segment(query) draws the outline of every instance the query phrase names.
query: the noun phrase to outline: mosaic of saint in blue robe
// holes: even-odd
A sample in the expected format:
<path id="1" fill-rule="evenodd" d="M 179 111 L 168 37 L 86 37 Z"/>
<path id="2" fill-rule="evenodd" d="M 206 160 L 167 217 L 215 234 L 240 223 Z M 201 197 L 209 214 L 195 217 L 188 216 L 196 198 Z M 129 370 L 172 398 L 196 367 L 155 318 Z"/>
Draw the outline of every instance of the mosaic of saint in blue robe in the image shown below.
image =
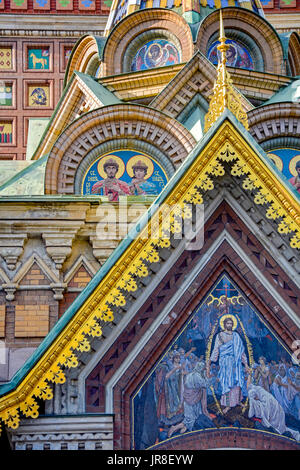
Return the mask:
<path id="1" fill-rule="evenodd" d="M 195 309 L 190 319 L 170 345 L 149 375 L 132 396 L 132 447 L 136 449 L 150 448 L 168 439 L 179 438 L 189 432 L 226 427 L 251 429 L 266 431 L 300 443 L 300 373 L 299 366 L 279 338 L 275 335 L 243 294 L 225 273 L 201 304 Z"/>

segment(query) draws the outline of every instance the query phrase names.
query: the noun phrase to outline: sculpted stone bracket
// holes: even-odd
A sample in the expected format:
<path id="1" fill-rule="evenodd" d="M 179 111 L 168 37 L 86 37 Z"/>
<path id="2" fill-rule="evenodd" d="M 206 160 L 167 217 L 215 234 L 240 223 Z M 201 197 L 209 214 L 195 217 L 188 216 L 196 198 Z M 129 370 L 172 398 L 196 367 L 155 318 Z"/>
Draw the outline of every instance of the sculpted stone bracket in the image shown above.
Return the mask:
<path id="1" fill-rule="evenodd" d="M 43 232 L 42 237 L 45 243 L 47 253 L 53 261 L 57 270 L 60 271 L 64 262 L 71 253 L 72 251 L 72 243 L 79 229 L 83 226 L 83 222 L 79 222 L 78 224 L 74 223 L 73 222 L 73 226 L 65 229 L 61 228 L 59 233 L 55 232 L 49 232 L 51 233 Z"/>
<path id="2" fill-rule="evenodd" d="M 27 239 L 27 234 L 14 234 L 8 233 L 10 234 L 0 234 L 0 255 L 4 259 L 9 270 L 15 270 L 17 262 L 19 258 L 23 253 L 24 245 Z"/>
<path id="3" fill-rule="evenodd" d="M 200 152 L 181 176 L 180 182 L 169 192 L 164 201 L 167 208 L 163 217 L 159 211 L 155 212 L 145 226 L 111 268 L 88 298 L 81 306 L 68 324 L 48 348 L 42 357 L 26 376 L 16 389 L 0 399 L 0 418 L 9 427 L 15 429 L 19 426 L 21 412 L 26 417 L 38 417 L 38 399 L 48 400 L 53 398 L 52 383 L 62 384 L 66 381 L 65 368 L 78 367 L 79 361 L 76 353 L 91 351 L 90 338 L 102 337 L 102 324 L 113 321 L 115 310 L 126 305 L 128 295 L 137 290 L 139 281 L 149 275 L 149 264 L 160 263 L 159 249 L 171 247 L 171 236 L 182 231 L 182 219 L 192 219 L 192 207 L 203 203 L 203 195 L 214 188 L 214 179 L 223 176 L 229 168 L 232 175 L 243 178 L 242 187 L 253 194 L 254 203 L 266 206 L 266 216 L 277 222 L 279 233 L 290 236 L 290 247 L 300 250 L 300 219 L 298 202 L 284 186 L 263 160 L 258 156 L 232 124 L 226 120 L 215 132 L 206 148 Z"/>
<path id="4" fill-rule="evenodd" d="M 11 283 L 5 283 L 7 284 L 3 284 L 2 287 L 5 290 L 6 294 L 6 300 L 9 301 L 13 301 L 15 297 L 15 293 L 17 289 L 17 284 Z"/>
<path id="5" fill-rule="evenodd" d="M 91 244 L 93 249 L 93 253 L 95 257 L 101 265 L 107 260 L 109 256 L 112 252 L 117 246 L 120 240 L 109 239 L 105 240 L 104 240 L 100 238 L 96 235 L 91 235 L 89 238 Z"/>

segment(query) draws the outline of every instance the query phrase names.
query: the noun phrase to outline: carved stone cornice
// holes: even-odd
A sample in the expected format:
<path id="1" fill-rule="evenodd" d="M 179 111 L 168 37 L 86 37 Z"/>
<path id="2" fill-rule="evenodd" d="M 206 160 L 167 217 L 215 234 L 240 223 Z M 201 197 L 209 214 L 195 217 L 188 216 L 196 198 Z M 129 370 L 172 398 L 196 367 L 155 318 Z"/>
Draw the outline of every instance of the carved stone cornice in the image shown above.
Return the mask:
<path id="1" fill-rule="evenodd" d="M 50 231 L 45 230 L 45 231 L 42 235 L 46 248 L 48 254 L 54 262 L 57 270 L 59 271 L 67 257 L 71 254 L 72 250 L 72 243 L 78 231 L 84 224 L 84 222 L 72 221 L 73 222 L 69 222 L 65 227 L 61 227 L 58 229 L 55 227 Z"/>
<path id="2" fill-rule="evenodd" d="M 300 23 L 299 12 L 284 13 L 265 13 L 265 17 L 273 26 L 279 33 L 293 31 L 300 33 Z"/>
<path id="3" fill-rule="evenodd" d="M 107 450 L 113 449 L 113 415 L 101 416 L 89 416 L 47 417 L 36 420 L 23 421 L 17 432 L 10 433 L 11 442 L 15 450 Z"/>

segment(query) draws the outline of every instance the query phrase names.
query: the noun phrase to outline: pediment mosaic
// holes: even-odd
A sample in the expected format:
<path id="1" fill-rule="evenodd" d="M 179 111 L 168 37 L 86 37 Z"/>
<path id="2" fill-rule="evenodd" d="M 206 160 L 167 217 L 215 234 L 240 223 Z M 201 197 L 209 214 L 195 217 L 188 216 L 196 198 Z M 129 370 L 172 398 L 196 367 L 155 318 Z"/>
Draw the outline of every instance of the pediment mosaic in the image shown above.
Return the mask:
<path id="1" fill-rule="evenodd" d="M 219 279 L 211 291 L 193 312 L 188 322 L 183 328 L 132 397 L 132 447 L 136 449 L 146 449 L 165 441 L 200 430 L 213 430 L 225 428 L 248 429 L 284 436 L 288 439 L 299 441 L 300 437 L 299 367 L 285 346 L 272 331 L 248 299 L 225 273 Z"/>

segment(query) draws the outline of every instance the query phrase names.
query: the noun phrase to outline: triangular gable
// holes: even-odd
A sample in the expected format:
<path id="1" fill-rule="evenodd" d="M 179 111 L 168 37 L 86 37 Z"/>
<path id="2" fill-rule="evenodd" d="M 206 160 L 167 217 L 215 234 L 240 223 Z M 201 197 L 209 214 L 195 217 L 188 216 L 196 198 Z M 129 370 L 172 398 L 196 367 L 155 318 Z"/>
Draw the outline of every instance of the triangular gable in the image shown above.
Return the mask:
<path id="1" fill-rule="evenodd" d="M 65 274 L 64 278 L 64 282 L 68 287 L 72 287 L 81 288 L 86 286 L 91 279 L 95 274 L 95 270 L 92 265 L 85 257 L 81 255 L 74 264 L 69 271 Z"/>
<path id="2" fill-rule="evenodd" d="M 159 94 L 151 101 L 150 106 L 164 112 L 177 119 L 187 106 L 189 106 L 191 100 L 198 94 L 208 103 L 213 87 L 217 75 L 215 66 L 198 50 L 190 61 L 186 64 Z M 243 108 L 246 112 L 252 109 L 253 105 L 239 92 L 237 92 L 240 97 Z"/>
<path id="3" fill-rule="evenodd" d="M 205 117 L 207 113 L 208 109 L 208 104 L 206 99 L 198 92 L 191 100 L 189 103 L 178 116 L 177 119 L 180 122 L 188 129 L 198 142 L 203 136 L 205 127 Z"/>
<path id="4" fill-rule="evenodd" d="M 277 223 L 279 232 L 290 238 L 290 246 L 296 250 L 300 248 L 300 234 L 299 195 L 280 173 L 252 138 L 238 122 L 230 112 L 225 112 L 194 149 L 166 186 L 156 201 L 117 248 L 107 261 L 54 327 L 32 356 L 13 378 L 11 382 L 0 387 L 0 416 L 7 426 L 14 428 L 18 427 L 21 412 L 28 417 L 36 417 L 38 413 L 37 398 L 52 399 L 51 383 L 63 383 L 65 379 L 64 368 L 79 366 L 76 352 L 86 352 L 90 350 L 89 336 L 93 337 L 102 336 L 102 325 L 113 320 L 115 311 L 126 304 L 126 292 L 136 292 L 138 281 L 148 275 L 148 263 L 154 264 L 160 261 L 158 249 L 169 246 L 168 228 L 173 235 L 180 230 L 181 211 L 186 204 L 196 206 L 202 203 L 204 194 L 214 189 L 214 178 L 222 177 L 229 171 L 233 176 L 242 178 L 242 187 L 252 197 L 255 204 L 264 206 L 268 218 Z M 163 206 L 169 208 L 171 224 L 167 224 L 167 219 L 156 218 L 157 210 Z M 191 209 L 183 213 L 184 218 L 189 218 L 193 215 Z M 149 239 L 150 228 L 153 230 Z"/>
<path id="5" fill-rule="evenodd" d="M 79 72 L 74 72 L 63 93 L 53 113 L 48 125 L 32 158 L 36 160 L 50 151 L 52 146 L 65 127 L 82 114 L 91 110 L 111 104 L 115 104 L 120 103 L 120 100 L 103 85 L 89 75 Z"/>
<path id="6" fill-rule="evenodd" d="M 13 282 L 16 286 L 23 285 L 34 285 L 38 279 L 40 285 L 44 284 L 48 286 L 52 283 L 57 284 L 59 283 L 59 277 L 55 276 L 51 269 L 47 265 L 35 252 L 22 266 L 15 276 Z"/>

